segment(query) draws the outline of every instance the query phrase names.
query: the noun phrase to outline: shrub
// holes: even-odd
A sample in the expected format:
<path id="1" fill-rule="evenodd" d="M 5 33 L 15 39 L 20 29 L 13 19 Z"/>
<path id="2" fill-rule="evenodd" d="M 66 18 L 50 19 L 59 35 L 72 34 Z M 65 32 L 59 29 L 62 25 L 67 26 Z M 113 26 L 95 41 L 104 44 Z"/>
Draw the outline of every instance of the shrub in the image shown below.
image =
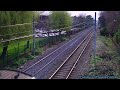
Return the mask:
<path id="1" fill-rule="evenodd" d="M 120 46 L 120 30 L 114 34 L 114 39 Z"/>
<path id="2" fill-rule="evenodd" d="M 100 33 L 100 35 L 107 36 L 109 35 L 107 30 L 104 26 L 104 28 L 101 28 Z"/>

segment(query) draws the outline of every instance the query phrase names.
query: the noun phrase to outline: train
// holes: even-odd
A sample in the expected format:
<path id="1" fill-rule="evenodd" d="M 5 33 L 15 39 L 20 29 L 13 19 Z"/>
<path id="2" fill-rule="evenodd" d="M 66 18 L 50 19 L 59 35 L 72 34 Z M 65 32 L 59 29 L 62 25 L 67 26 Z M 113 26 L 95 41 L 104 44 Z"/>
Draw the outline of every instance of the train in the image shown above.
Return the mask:
<path id="1" fill-rule="evenodd" d="M 11 69 L 0 69 L 0 79 L 36 79 L 36 78 L 30 75 L 20 71 Z"/>

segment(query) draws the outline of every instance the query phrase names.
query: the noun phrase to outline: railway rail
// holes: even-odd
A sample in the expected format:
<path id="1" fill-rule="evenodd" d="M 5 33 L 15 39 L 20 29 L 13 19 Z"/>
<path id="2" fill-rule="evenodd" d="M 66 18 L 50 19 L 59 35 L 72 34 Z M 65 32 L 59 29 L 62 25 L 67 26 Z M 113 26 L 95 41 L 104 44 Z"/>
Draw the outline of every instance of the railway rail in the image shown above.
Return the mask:
<path id="1" fill-rule="evenodd" d="M 76 47 L 78 48 L 78 45 L 79 47 L 82 43 L 84 41 L 82 41 L 84 39 L 85 40 L 84 38 L 87 38 L 85 36 L 87 35 L 88 37 L 91 32 L 93 27 L 92 27 L 87 30 L 83 31 L 77 36 L 71 40 L 60 47 L 49 54 L 36 62 L 30 66 L 23 70 L 22 71 L 36 77 L 36 76 L 40 74 L 41 71 L 47 67 L 62 55 L 67 54 L 64 52 L 68 52 L 69 51 L 68 55 L 70 55 L 71 51 L 72 52 L 77 50 Z M 80 42 L 81 40 L 82 42 L 80 44 Z M 68 56 L 70 57 L 72 56 Z M 73 49 L 70 49 L 71 48 Z M 67 60 L 63 59 L 66 60 L 64 62 Z"/>
<path id="2" fill-rule="evenodd" d="M 93 35 L 93 34 L 91 31 L 86 37 L 76 48 L 69 56 L 58 68 L 49 78 L 50 79 L 69 79 L 71 76 L 75 67 L 80 59 L 82 55 L 90 41 Z"/>

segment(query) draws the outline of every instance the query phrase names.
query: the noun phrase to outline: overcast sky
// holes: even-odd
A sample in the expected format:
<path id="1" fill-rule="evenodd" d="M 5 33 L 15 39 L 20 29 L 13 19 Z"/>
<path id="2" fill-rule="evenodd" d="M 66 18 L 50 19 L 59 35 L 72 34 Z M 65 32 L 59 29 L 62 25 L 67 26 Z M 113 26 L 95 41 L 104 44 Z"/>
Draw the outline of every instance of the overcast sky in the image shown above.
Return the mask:
<path id="1" fill-rule="evenodd" d="M 101 11 L 67 11 L 72 15 L 70 16 L 78 16 L 82 14 L 85 15 L 92 15 L 93 19 L 94 18 L 95 12 L 97 13 L 97 20 L 99 16 L 99 12 Z M 49 14 L 49 11 L 47 11 L 43 14 Z"/>
<path id="2" fill-rule="evenodd" d="M 94 17 L 95 16 L 95 12 L 96 12 L 97 18 L 98 20 L 99 15 L 99 11 L 68 11 L 71 15 L 72 16 L 78 16 L 82 14 L 85 15 L 92 15 Z"/>

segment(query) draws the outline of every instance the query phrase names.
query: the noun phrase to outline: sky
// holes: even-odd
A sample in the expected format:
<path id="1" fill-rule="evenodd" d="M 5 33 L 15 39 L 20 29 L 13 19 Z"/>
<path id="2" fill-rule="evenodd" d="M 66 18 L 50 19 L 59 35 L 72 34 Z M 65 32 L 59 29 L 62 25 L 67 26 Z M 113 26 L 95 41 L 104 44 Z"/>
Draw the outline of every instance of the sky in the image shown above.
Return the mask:
<path id="1" fill-rule="evenodd" d="M 95 12 L 98 14 L 96 14 L 96 18 L 98 21 L 99 13 L 100 11 L 68 11 L 68 14 L 69 12 L 71 16 L 78 16 L 82 14 L 83 15 L 91 15 L 94 19 Z M 49 12 L 50 11 L 45 11 L 44 14 L 46 15 L 47 14 L 48 16 Z"/>
<path id="2" fill-rule="evenodd" d="M 96 17 L 98 21 L 99 13 L 100 11 L 68 11 L 71 15 L 72 16 L 78 16 L 82 14 L 83 15 L 91 15 L 94 19 L 95 13 L 96 12 Z"/>

